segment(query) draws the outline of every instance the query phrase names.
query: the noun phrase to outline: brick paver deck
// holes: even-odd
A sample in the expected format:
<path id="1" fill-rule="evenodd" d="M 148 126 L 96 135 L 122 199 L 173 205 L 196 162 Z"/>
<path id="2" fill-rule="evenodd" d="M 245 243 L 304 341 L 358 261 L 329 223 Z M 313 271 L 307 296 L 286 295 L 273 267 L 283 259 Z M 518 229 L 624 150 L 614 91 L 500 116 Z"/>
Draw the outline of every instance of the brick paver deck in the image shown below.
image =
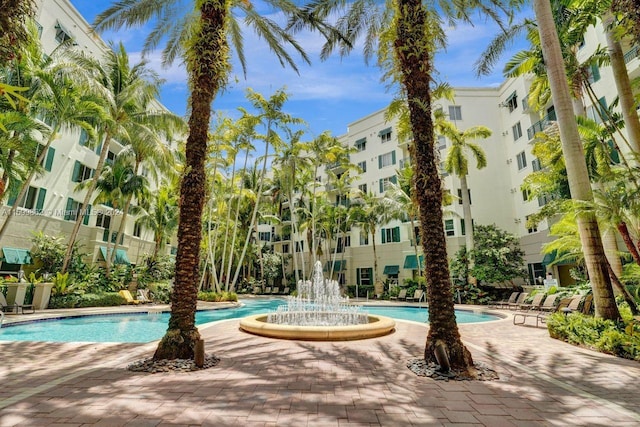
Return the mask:
<path id="1" fill-rule="evenodd" d="M 151 355 L 157 344 L 94 344 L 0 342 L 0 426 L 407 426 L 640 426 L 640 364 L 579 348 L 549 338 L 546 330 L 512 325 L 509 318 L 498 322 L 460 325 L 461 335 L 476 359 L 498 370 L 501 380 L 486 382 L 443 382 L 416 376 L 406 368 L 407 360 L 422 355 L 427 326 L 399 321 L 395 334 L 371 340 L 332 343 L 283 341 L 253 336 L 238 331 L 238 320 L 223 321 L 200 329 L 208 350 L 222 359 L 216 368 L 190 373 L 151 374 L 132 373 L 124 369 L 128 363 Z"/>

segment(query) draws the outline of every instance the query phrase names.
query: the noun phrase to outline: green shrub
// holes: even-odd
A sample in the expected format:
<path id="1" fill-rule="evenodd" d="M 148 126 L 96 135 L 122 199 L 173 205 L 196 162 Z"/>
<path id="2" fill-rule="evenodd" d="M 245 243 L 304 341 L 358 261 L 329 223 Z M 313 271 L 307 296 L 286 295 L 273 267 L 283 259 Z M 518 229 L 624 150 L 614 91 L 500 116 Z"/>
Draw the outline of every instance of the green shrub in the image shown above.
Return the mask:
<path id="1" fill-rule="evenodd" d="M 551 337 L 574 344 L 586 346 L 603 352 L 630 359 L 640 360 L 640 331 L 638 325 L 630 321 L 617 323 L 613 321 L 584 315 L 577 313 L 566 315 L 562 313 L 555 313 L 548 318 L 547 325 Z"/>
<path id="2" fill-rule="evenodd" d="M 224 291 L 219 293 L 214 291 L 204 292 L 200 291 L 202 292 L 198 292 L 198 300 L 205 301 L 214 302 L 233 301 L 237 301 L 237 295 L 232 292 L 228 292 Z"/>
<path id="3" fill-rule="evenodd" d="M 153 282 L 148 284 L 147 286 L 151 294 L 151 300 L 161 303 L 170 303 L 171 297 L 172 288 L 172 284 L 169 280 L 165 280 L 167 281 Z"/>
<path id="4" fill-rule="evenodd" d="M 118 306 L 126 303 L 126 300 L 116 293 L 103 293 L 95 294 L 90 293 L 86 294 L 62 294 L 52 295 L 49 302 L 48 308 L 71 308 L 94 307 L 99 307 Z"/>

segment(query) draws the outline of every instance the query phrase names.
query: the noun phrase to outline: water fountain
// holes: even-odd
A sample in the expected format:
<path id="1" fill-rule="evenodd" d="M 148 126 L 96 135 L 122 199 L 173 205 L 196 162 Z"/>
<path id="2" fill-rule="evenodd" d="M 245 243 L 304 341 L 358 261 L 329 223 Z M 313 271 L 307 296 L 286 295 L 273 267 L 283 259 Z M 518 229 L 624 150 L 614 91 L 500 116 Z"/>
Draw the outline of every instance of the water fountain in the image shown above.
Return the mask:
<path id="1" fill-rule="evenodd" d="M 307 340 L 351 340 L 375 337 L 385 335 L 393 331 L 395 324 L 395 320 L 382 316 L 372 316 L 362 310 L 362 307 L 349 304 L 348 298 L 341 297 L 338 282 L 323 278 L 322 265 L 318 260 L 315 264 L 312 281 L 300 281 L 298 285 L 298 295 L 288 297 L 287 304 L 281 306 L 273 313 L 250 316 L 240 320 L 240 328 L 245 331 L 259 335 L 276 338 Z"/>

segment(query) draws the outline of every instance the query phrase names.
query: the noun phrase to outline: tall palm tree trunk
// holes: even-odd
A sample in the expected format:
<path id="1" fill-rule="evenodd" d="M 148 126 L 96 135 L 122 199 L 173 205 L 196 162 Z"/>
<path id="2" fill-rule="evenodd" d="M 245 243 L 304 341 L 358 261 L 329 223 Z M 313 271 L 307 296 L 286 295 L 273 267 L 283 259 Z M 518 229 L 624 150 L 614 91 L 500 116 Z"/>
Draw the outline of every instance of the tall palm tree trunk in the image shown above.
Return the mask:
<path id="1" fill-rule="evenodd" d="M 408 101 L 410 121 L 413 132 L 416 158 L 415 169 L 415 179 L 416 195 L 420 208 L 420 222 L 426 274 L 429 280 L 428 285 L 429 320 L 430 326 L 426 342 L 424 356 L 426 361 L 437 362 L 436 349 L 445 345 L 451 367 L 467 371 L 474 365 L 471 354 L 462 343 L 455 317 L 453 293 L 450 280 L 442 211 L 442 188 L 434 148 L 434 129 L 431 111 L 431 78 L 433 55 L 430 49 L 432 41 L 426 33 L 427 17 L 421 0 L 398 0 L 398 8 L 394 49 L 402 75 L 402 83 L 406 91 Z"/>
<path id="2" fill-rule="evenodd" d="M 81 208 L 78 212 L 74 226 L 74 227 L 69 237 L 68 246 L 61 271 L 63 274 L 67 271 L 73 253 L 73 249 L 80 227 L 87 212 L 87 207 L 91 201 L 94 192 L 101 175 L 109 149 L 111 138 L 111 134 L 107 133 L 101 151 L 97 166 L 88 188 L 87 189 Z"/>
<path id="3" fill-rule="evenodd" d="M 10 168 L 13 163 L 16 151 L 11 149 L 8 154 L 6 163 L 7 165 L 7 170 L 4 170 L 0 179 L 0 200 L 2 200 L 5 194 L 9 177 L 8 169 Z"/>
<path id="4" fill-rule="evenodd" d="M 196 345 L 200 339 L 200 334 L 195 325 L 195 315 L 197 303 L 197 286 L 199 277 L 200 245 L 202 234 L 202 214 L 205 197 L 206 181 L 205 164 L 211 108 L 211 104 L 225 76 L 228 53 L 224 32 L 226 17 L 228 11 L 226 2 L 219 0 L 205 0 L 201 2 L 199 27 L 189 50 L 187 63 L 190 77 L 191 93 L 190 104 L 191 114 L 188 121 L 189 133 L 186 144 L 186 172 L 183 177 L 180 189 L 180 207 L 175 282 L 171 300 L 171 313 L 167 332 L 160 342 L 155 352 L 154 359 L 194 359 Z"/>
<path id="5" fill-rule="evenodd" d="M 620 105 L 624 121 L 632 148 L 636 153 L 640 153 L 640 120 L 637 112 L 633 93 L 620 42 L 616 39 L 610 27 L 613 23 L 613 13 L 609 12 L 603 18 L 603 23 L 614 80 L 619 95 Z"/>
<path id="6" fill-rule="evenodd" d="M 469 194 L 467 179 L 466 175 L 460 177 L 461 193 L 463 209 L 463 219 L 465 227 L 465 239 L 466 249 L 468 253 L 472 252 L 475 246 L 474 241 L 473 224 L 472 220 L 471 205 Z M 469 259 L 470 269 L 473 265 L 473 260 Z"/>
<path id="7" fill-rule="evenodd" d="M 583 150 L 574 115 L 559 42 L 549 0 L 534 0 L 533 4 L 538 26 L 551 91 L 557 117 L 571 195 L 576 200 L 592 201 L 593 197 Z M 593 291 L 596 310 L 596 315 L 606 319 L 619 320 L 620 316 L 615 300 L 607 267 L 607 263 L 597 221 L 594 213 L 589 212 L 578 217 L 577 222 L 587 268 Z"/>

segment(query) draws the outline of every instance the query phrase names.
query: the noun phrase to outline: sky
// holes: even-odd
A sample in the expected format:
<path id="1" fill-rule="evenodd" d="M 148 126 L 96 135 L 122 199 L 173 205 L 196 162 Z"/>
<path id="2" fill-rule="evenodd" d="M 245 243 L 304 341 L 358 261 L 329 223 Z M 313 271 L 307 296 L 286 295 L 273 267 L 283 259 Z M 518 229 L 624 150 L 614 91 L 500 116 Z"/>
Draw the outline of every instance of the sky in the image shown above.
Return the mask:
<path id="1" fill-rule="evenodd" d="M 348 57 L 340 58 L 337 54 L 325 61 L 320 60 L 321 39 L 311 34 L 301 34 L 298 39 L 311 58 L 311 66 L 297 60 L 299 75 L 289 68 L 282 68 L 263 42 L 248 30 L 245 34 L 245 55 L 247 59 L 247 74 L 245 78 L 234 57 L 230 82 L 225 91 L 214 100 L 213 109 L 233 117 L 238 117 L 237 107 L 250 108 L 244 96 L 248 87 L 267 97 L 277 90 L 284 88 L 290 97 L 283 110 L 308 122 L 311 138 L 327 130 L 335 136 L 346 134 L 350 123 L 386 107 L 394 95 L 381 80 L 382 72 L 377 66 L 374 58 L 366 65 L 361 49 L 355 49 Z M 435 64 L 439 80 L 446 81 L 454 87 L 478 87 L 497 86 L 504 80 L 501 75 L 502 63 L 497 66 L 492 75 L 476 78 L 472 67 L 489 42 L 498 32 L 497 26 L 479 19 L 473 26 L 461 25 L 447 31 L 448 46 L 446 51 L 437 55 Z M 150 66 L 158 72 L 165 81 L 161 91 L 161 102 L 174 113 L 184 116 L 188 96 L 186 71 L 178 60 L 168 69 L 162 67 L 159 50 L 146 55 Z M 123 42 L 133 63 L 140 61 L 142 44 L 149 29 L 137 28 L 103 33 L 102 38 L 106 41 Z M 70 0 L 89 23 L 93 22 L 96 15 L 110 6 L 113 0 Z M 503 57 L 503 62 L 520 48 L 513 46 Z"/>

